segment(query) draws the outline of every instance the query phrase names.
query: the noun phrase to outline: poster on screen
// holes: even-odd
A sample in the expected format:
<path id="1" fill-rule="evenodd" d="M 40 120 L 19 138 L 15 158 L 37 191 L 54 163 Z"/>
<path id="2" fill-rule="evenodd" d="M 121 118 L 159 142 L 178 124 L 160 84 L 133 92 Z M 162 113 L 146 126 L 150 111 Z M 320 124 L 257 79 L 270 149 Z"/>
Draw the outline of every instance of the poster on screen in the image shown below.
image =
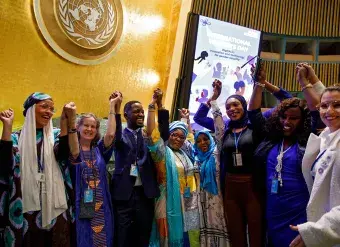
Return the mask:
<path id="1" fill-rule="evenodd" d="M 201 103 L 205 103 L 210 97 L 212 93 L 212 83 L 216 78 L 222 82 L 222 93 L 217 101 L 224 117 L 226 117 L 225 106 L 225 101 L 231 94 L 238 94 L 244 96 L 247 102 L 251 95 L 253 87 L 253 82 L 250 75 L 250 71 L 251 65 L 255 63 L 256 59 L 251 62 L 241 69 L 241 66 L 246 62 L 259 54 L 259 49 L 261 36 L 261 32 L 256 30 L 206 17 L 200 15 L 199 20 L 196 45 L 190 94 L 189 107 L 191 117 L 191 121 L 193 129 L 198 130 L 204 129 L 193 121 L 193 117 Z"/>

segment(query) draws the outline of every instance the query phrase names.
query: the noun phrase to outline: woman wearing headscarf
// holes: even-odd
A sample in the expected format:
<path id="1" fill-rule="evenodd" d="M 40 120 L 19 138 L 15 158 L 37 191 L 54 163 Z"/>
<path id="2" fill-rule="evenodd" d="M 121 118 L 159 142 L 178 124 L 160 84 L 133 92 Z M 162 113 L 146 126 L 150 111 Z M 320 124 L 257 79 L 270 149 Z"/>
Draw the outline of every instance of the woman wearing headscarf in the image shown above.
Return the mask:
<path id="1" fill-rule="evenodd" d="M 72 155 L 80 151 L 75 144 L 76 137 L 75 126 L 75 104 L 71 102 L 64 106 L 61 118 L 61 129 L 53 129 L 52 122 L 52 117 L 54 113 L 54 102 L 49 95 L 41 93 L 32 93 L 24 103 L 24 111 L 25 121 L 21 131 L 11 134 L 13 116 L 13 112 L 9 110 L 1 113 L 0 118 L 4 125 L 4 129 L 1 142 L 2 146 L 0 151 L 1 183 L 0 191 L 1 205 L 0 211 L 6 220 L 4 236 L 5 246 L 71 246 L 71 224 L 73 217 L 70 199 L 72 195 L 72 186 L 68 169 L 64 162 L 68 158 L 70 148 Z M 6 158 L 9 151 L 14 153 L 11 159 Z M 12 146 L 12 150 L 5 147 Z"/>
<path id="2" fill-rule="evenodd" d="M 150 143 L 149 148 L 156 166 L 157 175 L 161 196 L 156 199 L 155 208 L 155 215 L 156 225 L 153 230 L 152 236 L 150 242 L 150 246 L 199 246 L 199 213 L 198 209 L 199 195 L 197 188 L 197 179 L 194 173 L 194 165 L 186 153 L 181 149 L 184 143 L 187 138 L 193 140 L 193 136 L 188 130 L 188 124 L 183 121 L 174 121 L 169 126 L 169 132 L 170 134 L 168 142 L 164 142 L 160 136 L 158 129 L 155 128 L 155 104 L 157 97 L 162 93 L 158 90 L 154 96 L 148 110 L 147 131 Z M 190 115 L 186 112 L 182 112 L 188 117 Z"/>
<path id="3" fill-rule="evenodd" d="M 200 201 L 199 205 L 200 221 L 200 246 L 204 247 L 208 247 L 212 246 L 217 247 L 225 247 L 230 246 L 228 233 L 227 232 L 226 223 L 224 215 L 223 200 L 222 194 L 219 182 L 220 180 L 220 160 L 219 153 L 214 140 L 208 131 L 197 131 L 195 135 L 194 154 L 195 152 L 195 167 L 197 167 L 199 174 L 198 191 L 200 191 Z"/>
<path id="4" fill-rule="evenodd" d="M 259 142 L 259 140 L 253 132 L 253 128 L 248 119 L 246 99 L 239 95 L 231 95 L 226 101 L 226 111 L 230 120 L 227 126 L 225 126 L 220 109 L 217 105 L 216 100 L 219 96 L 221 91 L 221 82 L 215 81 L 213 85 L 213 95 L 211 99 L 212 114 L 215 120 L 215 129 L 216 139 L 220 143 L 219 148 L 221 155 L 220 177 L 222 190 L 224 193 L 224 206 L 226 221 L 232 247 L 243 247 L 247 245 L 247 227 L 248 225 L 249 243 L 251 247 L 262 247 L 263 240 L 262 219 L 262 207 L 259 196 L 255 191 L 253 185 L 253 175 L 254 169 L 253 154 Z"/>

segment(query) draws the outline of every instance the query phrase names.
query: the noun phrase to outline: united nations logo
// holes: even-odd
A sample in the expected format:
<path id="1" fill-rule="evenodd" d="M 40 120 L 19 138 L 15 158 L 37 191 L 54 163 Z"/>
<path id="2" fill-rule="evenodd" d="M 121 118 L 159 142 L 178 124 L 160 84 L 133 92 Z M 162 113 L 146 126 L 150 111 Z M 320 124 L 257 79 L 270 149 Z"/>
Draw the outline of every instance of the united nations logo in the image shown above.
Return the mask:
<path id="1" fill-rule="evenodd" d="M 105 61 L 111 57 L 113 52 L 122 36 L 124 23 L 124 13 L 122 3 L 118 0 L 35 0 L 34 5 L 34 11 L 38 25 L 44 37 L 51 47 L 61 56 L 75 63 L 88 65 L 95 64 Z"/>

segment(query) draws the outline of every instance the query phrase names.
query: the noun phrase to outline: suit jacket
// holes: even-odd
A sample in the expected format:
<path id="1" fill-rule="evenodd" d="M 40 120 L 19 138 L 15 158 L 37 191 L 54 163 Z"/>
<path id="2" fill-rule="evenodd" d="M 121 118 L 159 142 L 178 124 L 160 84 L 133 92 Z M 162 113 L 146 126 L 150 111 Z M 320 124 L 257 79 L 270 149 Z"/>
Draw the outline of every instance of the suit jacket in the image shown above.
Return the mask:
<path id="1" fill-rule="evenodd" d="M 133 133 L 126 129 L 122 130 L 121 115 L 117 114 L 116 117 L 116 124 L 117 126 L 114 144 L 115 158 L 115 169 L 112 178 L 112 186 L 111 190 L 113 200 L 129 200 L 137 177 L 130 176 L 131 165 L 136 162 L 141 179 L 145 195 L 149 198 L 155 198 L 159 196 L 159 190 L 156 178 L 156 170 L 147 146 L 147 142 L 146 137 L 143 136 L 142 131 L 139 131 L 137 135 L 137 144 Z M 158 121 L 161 122 L 160 125 L 162 135 L 168 135 L 167 128 L 161 127 L 164 125 L 168 125 L 169 112 L 165 110 L 158 110 Z"/>
<path id="2" fill-rule="evenodd" d="M 327 127 L 320 135 L 319 137 L 313 134 L 309 137 L 304 157 L 302 163 L 302 169 L 310 194 L 310 199 L 307 208 L 307 218 L 308 222 L 297 226 L 306 246 L 320 246 L 324 247 L 331 246 L 340 246 L 340 151 L 340 131 L 330 143 L 325 152 L 318 160 L 316 164 L 317 169 L 314 182 L 311 173 L 311 171 L 313 164 L 320 152 L 321 139 L 326 138 L 329 134 L 329 130 Z"/>

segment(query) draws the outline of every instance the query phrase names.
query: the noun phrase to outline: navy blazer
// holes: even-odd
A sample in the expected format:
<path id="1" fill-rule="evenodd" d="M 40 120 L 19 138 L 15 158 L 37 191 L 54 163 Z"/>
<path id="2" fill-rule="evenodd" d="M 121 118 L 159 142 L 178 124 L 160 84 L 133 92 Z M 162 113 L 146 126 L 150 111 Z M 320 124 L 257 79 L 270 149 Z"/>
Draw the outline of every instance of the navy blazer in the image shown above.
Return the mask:
<path id="1" fill-rule="evenodd" d="M 130 176 L 130 171 L 131 165 L 137 162 L 138 169 L 141 179 L 145 195 L 149 198 L 156 198 L 160 195 L 156 175 L 156 169 L 147 146 L 147 141 L 143 136 L 142 131 L 139 131 L 137 135 L 137 144 L 133 134 L 127 129 L 122 130 L 121 115 L 117 113 L 116 118 L 116 124 L 117 126 L 114 144 L 115 162 L 115 169 L 112 178 L 112 186 L 111 190 L 113 200 L 129 200 L 131 196 L 136 179 L 136 177 Z M 159 114 L 159 118 L 161 118 L 163 114 Z"/>

